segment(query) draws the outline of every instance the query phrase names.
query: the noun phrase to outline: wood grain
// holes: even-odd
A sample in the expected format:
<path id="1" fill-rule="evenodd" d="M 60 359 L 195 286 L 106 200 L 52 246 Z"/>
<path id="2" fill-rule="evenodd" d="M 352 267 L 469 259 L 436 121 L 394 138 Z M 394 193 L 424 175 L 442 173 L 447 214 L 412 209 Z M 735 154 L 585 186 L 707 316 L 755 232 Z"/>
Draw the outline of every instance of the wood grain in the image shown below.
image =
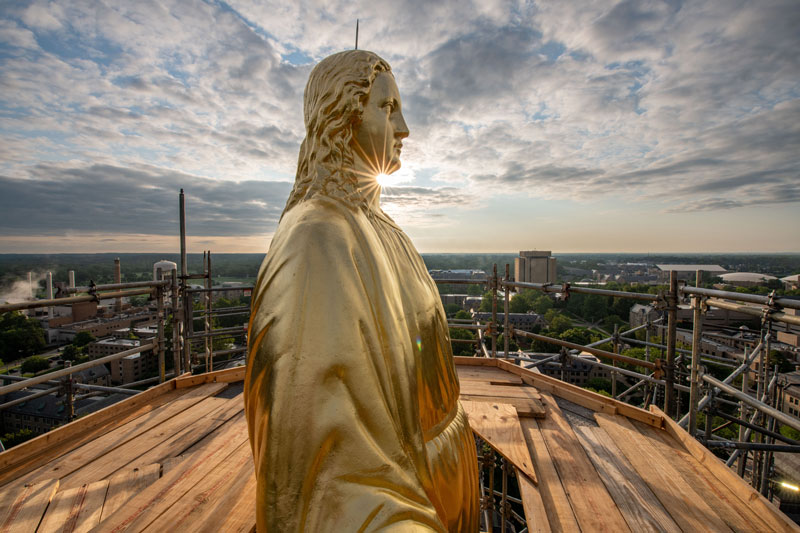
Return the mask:
<path id="1" fill-rule="evenodd" d="M 109 483 L 107 479 L 89 484 L 74 488 L 59 491 L 55 496 L 42 520 L 41 524 L 38 530 L 39 533 L 87 533 L 99 523 Z"/>
<path id="2" fill-rule="evenodd" d="M 510 462 L 529 477 L 535 485 L 537 480 L 532 461 L 523 436 L 518 416 L 513 406 L 507 404 L 463 401 L 462 405 L 467 413 L 471 428 L 484 440 Z"/>
<path id="3" fill-rule="evenodd" d="M 19 490 L 10 490 L 6 489 L 0 492 L 0 533 L 10 533 L 20 531 L 35 531 L 59 486 L 58 480 L 51 479 L 25 485 Z"/>
<path id="4" fill-rule="evenodd" d="M 101 521 L 108 517 L 134 496 L 147 487 L 159 479 L 161 469 L 159 464 L 154 464 L 139 468 L 135 468 L 125 471 L 119 473 L 110 478 L 108 490 L 101 517 Z"/>

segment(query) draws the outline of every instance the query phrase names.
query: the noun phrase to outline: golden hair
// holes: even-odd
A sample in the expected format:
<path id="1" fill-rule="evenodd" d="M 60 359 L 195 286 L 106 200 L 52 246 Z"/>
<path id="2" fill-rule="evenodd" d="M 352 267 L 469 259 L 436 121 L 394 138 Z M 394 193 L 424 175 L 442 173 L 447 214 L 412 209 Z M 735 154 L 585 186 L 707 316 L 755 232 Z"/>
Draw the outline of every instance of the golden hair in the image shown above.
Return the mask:
<path id="1" fill-rule="evenodd" d="M 357 181 L 353 171 L 353 151 L 351 145 L 354 129 L 360 123 L 366 101 L 375 78 L 382 72 L 392 72 L 387 62 L 372 52 L 360 50 L 350 50 L 331 55 L 321 61 L 313 68 L 304 92 L 304 118 L 306 133 L 300 149 L 295 183 L 286 205 L 284 213 L 297 204 L 318 194 L 348 199 L 355 207 L 365 202 L 358 191 Z"/>

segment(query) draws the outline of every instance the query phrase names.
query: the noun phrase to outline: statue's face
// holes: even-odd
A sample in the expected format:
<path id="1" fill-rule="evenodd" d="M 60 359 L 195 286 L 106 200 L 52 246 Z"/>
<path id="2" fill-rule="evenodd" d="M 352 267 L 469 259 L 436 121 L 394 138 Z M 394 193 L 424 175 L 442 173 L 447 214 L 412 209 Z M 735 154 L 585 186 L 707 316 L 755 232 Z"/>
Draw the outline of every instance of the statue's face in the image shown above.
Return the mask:
<path id="1" fill-rule="evenodd" d="M 401 103 L 398 89 L 391 73 L 381 72 L 374 81 L 365 106 L 361 121 L 354 131 L 353 140 L 355 154 L 363 160 L 369 168 L 374 169 L 376 175 L 392 173 L 400 167 L 400 154 L 402 146 L 402 139 L 408 136 L 409 132 L 401 111 Z"/>

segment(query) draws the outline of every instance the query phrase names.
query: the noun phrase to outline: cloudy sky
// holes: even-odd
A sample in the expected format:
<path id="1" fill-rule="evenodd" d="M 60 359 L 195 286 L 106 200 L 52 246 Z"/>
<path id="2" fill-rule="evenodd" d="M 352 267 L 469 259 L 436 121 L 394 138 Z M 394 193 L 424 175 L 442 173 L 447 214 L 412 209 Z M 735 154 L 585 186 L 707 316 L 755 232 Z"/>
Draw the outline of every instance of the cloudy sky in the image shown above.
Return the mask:
<path id="1" fill-rule="evenodd" d="M 537 248 L 558 252 L 651 251 L 800 251 L 800 4 L 796 1 L 577 1 L 524 2 L 338 1 L 310 2 L 105 0 L 46 2 L 0 2 L 0 252 L 177 251 L 177 192 L 186 189 L 190 251 L 265 252 L 289 193 L 302 137 L 302 91 L 313 63 L 327 55 L 353 46 L 356 17 L 361 19 L 359 47 L 376 52 L 392 64 L 411 134 L 404 143 L 403 168 L 384 192 L 383 205 L 423 252 L 513 251 Z"/>

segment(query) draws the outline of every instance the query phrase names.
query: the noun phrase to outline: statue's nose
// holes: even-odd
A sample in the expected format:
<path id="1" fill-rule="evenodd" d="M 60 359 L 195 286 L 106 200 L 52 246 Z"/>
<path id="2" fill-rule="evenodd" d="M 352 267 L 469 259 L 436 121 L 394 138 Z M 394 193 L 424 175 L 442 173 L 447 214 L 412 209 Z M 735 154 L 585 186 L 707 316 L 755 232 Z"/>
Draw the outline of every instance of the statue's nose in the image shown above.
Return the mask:
<path id="1" fill-rule="evenodd" d="M 395 128 L 395 136 L 401 139 L 405 138 L 409 136 L 409 130 L 407 125 L 402 114 L 398 113 L 398 117 L 396 121 Z"/>

